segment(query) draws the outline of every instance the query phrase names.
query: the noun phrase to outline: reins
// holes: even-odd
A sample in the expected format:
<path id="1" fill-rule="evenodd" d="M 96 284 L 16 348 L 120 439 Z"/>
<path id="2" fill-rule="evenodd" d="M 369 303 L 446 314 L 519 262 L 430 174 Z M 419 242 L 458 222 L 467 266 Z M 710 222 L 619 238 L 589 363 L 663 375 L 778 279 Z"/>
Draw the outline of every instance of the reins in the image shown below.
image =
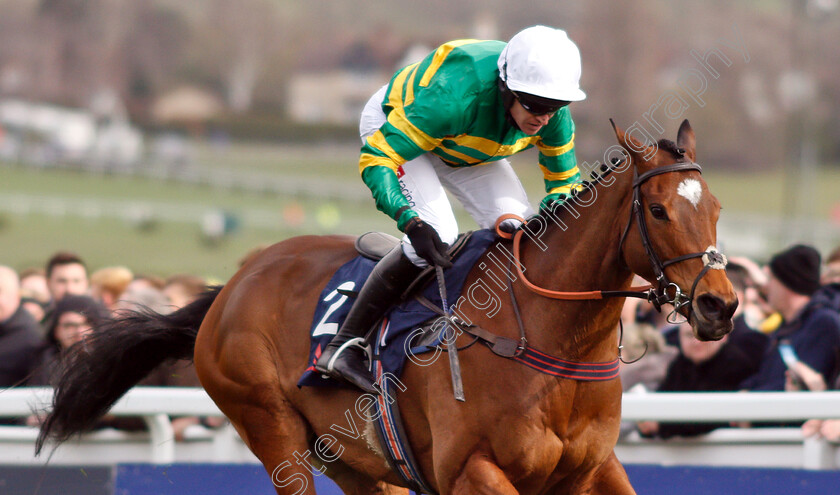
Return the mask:
<path id="1" fill-rule="evenodd" d="M 652 288 L 651 285 L 632 287 L 625 291 L 606 291 L 602 290 L 584 291 L 560 291 L 552 290 L 540 287 L 533 283 L 525 276 L 522 267 L 520 252 L 521 239 L 524 231 L 520 229 L 514 234 L 510 234 L 499 230 L 497 222 L 497 233 L 502 237 L 508 239 L 513 239 L 513 254 L 516 261 L 515 266 L 518 274 L 525 286 L 533 292 L 548 298 L 564 300 L 585 300 L 602 299 L 608 297 L 637 297 L 648 298 L 647 294 L 647 290 Z M 508 214 L 501 217 L 498 222 L 507 219 L 517 219 L 525 223 L 525 220 L 516 215 Z"/>

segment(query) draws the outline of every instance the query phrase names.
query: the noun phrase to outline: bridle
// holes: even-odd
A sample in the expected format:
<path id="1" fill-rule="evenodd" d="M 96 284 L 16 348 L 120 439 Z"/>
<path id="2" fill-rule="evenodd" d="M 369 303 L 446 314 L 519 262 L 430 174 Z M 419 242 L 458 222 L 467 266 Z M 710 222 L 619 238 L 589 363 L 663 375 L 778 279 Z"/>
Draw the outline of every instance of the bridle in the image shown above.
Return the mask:
<path id="1" fill-rule="evenodd" d="M 661 311 L 662 304 L 671 303 L 675 309 L 668 315 L 668 322 L 676 323 L 680 309 L 688 305 L 689 316 L 693 310 L 691 305 L 699 281 L 712 269 L 724 269 L 727 263 L 726 257 L 713 246 L 708 247 L 705 251 L 682 255 L 663 262 L 652 247 L 642 204 L 641 186 L 652 177 L 667 173 L 690 171 L 702 172 L 699 164 L 692 162 L 679 162 L 651 170 L 640 174 L 634 166 L 632 209 L 619 243 L 619 251 L 623 250 L 623 245 L 634 219 L 638 225 L 640 237 L 656 279 L 656 286 L 642 286 L 616 291 L 602 290 L 579 292 L 565 292 L 546 289 L 535 285 L 525 277 L 520 255 L 520 243 L 527 224 L 523 222 L 523 226 L 514 234 L 506 233 L 500 230 L 499 226 L 504 219 L 519 217 L 504 214 L 497 222 L 496 231 L 502 238 L 513 239 L 513 251 L 517 273 L 527 288 L 545 297 L 563 300 L 588 300 L 618 297 L 631 297 L 645 299 L 653 304 L 657 311 Z M 670 281 L 665 273 L 665 267 L 694 258 L 702 258 L 704 265 L 694 281 L 688 295 L 684 294 L 678 285 Z M 673 290 L 673 296 L 669 295 L 669 290 Z"/>
<path id="2" fill-rule="evenodd" d="M 700 165 L 693 162 L 680 162 L 650 170 L 640 175 L 634 166 L 632 213 L 624 230 L 619 245 L 621 251 L 634 217 L 637 222 L 642 243 L 656 278 L 657 287 L 649 299 L 659 312 L 663 303 L 669 303 L 673 305 L 674 309 L 669 318 L 676 313 L 685 305 L 689 305 L 689 311 L 692 310 L 690 304 L 694 297 L 697 285 L 710 269 L 724 269 L 727 263 L 726 257 L 713 246 L 709 246 L 704 252 L 690 253 L 667 260 L 662 262 L 653 248 L 648 230 L 641 199 L 641 186 L 652 177 L 666 173 L 682 171 L 696 171 L 702 173 Z M 698 274 L 693 283 L 688 296 L 684 295 L 676 283 L 670 282 L 665 272 L 665 268 L 673 264 L 695 258 L 703 258 L 704 267 Z M 667 293 L 671 287 L 675 291 L 672 299 Z"/>

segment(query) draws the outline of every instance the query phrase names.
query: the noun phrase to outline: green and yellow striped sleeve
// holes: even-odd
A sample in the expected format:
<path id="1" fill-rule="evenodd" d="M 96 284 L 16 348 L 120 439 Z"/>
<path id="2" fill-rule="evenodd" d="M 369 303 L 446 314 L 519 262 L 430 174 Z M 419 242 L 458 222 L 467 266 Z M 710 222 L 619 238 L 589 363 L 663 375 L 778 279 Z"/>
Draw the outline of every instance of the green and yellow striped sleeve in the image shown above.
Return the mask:
<path id="1" fill-rule="evenodd" d="M 546 193 L 568 193 L 572 184 L 580 181 L 580 175 L 577 165 L 574 147 L 574 124 L 567 106 L 558 112 L 537 143 L 537 147 L 539 151 L 539 164 L 544 176 L 545 187 Z"/>

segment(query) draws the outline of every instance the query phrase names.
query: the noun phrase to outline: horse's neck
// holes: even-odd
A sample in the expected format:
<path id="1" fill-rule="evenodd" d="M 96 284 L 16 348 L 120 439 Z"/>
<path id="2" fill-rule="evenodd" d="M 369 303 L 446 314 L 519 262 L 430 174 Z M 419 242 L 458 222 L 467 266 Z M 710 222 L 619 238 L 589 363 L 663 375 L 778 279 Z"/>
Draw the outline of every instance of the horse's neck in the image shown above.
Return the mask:
<path id="1" fill-rule="evenodd" d="M 542 250 L 533 242 L 524 243 L 522 259 L 527 277 L 539 286 L 564 291 L 618 290 L 628 285 L 633 275 L 621 259 L 620 236 L 630 216 L 632 170 L 614 174 L 615 180 L 610 186 L 596 185 L 593 192 L 584 193 L 581 198 L 589 200 L 579 202 L 590 206 L 574 206 L 577 216 L 568 211 L 560 213 L 556 218 L 566 225 L 565 229 L 550 221 L 543 239 L 548 249 Z M 523 306 L 529 342 L 539 348 L 575 359 L 598 361 L 614 359 L 616 350 L 616 326 L 623 299 L 611 299 L 592 301 L 558 301 L 531 293 L 527 296 L 523 293 L 519 300 L 528 300 Z"/>

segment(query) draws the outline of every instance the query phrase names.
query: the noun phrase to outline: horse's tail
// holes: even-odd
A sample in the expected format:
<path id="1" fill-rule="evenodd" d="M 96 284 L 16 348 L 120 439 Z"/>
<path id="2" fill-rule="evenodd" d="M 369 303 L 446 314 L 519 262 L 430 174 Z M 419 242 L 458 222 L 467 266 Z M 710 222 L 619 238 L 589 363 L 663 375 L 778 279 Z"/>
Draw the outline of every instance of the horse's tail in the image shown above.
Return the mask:
<path id="1" fill-rule="evenodd" d="M 36 444 L 36 456 L 48 439 L 60 444 L 75 434 L 92 428 L 99 418 L 130 389 L 164 361 L 192 358 L 197 334 L 201 323 L 222 288 L 214 287 L 204 293 L 192 303 L 168 315 L 162 315 L 147 309 L 128 312 L 99 326 L 81 342 L 65 351 L 52 401 L 52 409 L 42 425 Z"/>

